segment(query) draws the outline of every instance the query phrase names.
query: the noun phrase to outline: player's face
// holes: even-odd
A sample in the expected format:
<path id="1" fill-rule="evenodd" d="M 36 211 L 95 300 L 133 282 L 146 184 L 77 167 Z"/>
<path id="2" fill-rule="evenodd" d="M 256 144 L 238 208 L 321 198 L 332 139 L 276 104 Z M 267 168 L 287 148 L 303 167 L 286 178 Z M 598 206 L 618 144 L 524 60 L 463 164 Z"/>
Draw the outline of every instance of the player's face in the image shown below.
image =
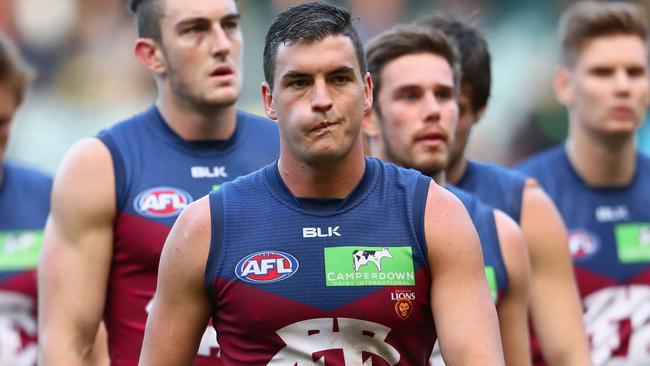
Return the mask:
<path id="1" fill-rule="evenodd" d="M 283 154 L 290 153 L 295 159 L 311 164 L 325 163 L 341 159 L 347 156 L 354 146 L 361 146 L 360 127 L 364 112 L 372 103 L 372 82 L 368 73 L 362 77 L 352 40 L 345 36 L 328 36 L 321 41 L 301 42 L 291 45 L 280 45 L 276 57 L 273 90 L 265 83 L 262 89 L 267 115 L 271 118 L 279 121 Z"/>
<path id="2" fill-rule="evenodd" d="M 160 22 L 162 35 L 162 50 L 165 62 L 165 75 L 173 94 L 194 105 L 215 106 L 228 106 L 236 103 L 241 87 L 241 70 L 242 40 L 237 9 L 234 0 L 165 0 L 164 15 Z"/>
<path id="3" fill-rule="evenodd" d="M 640 37 L 626 35 L 612 35 L 592 39 L 584 45 L 569 76 L 564 102 L 568 105 L 572 122 L 578 124 L 579 128 L 594 134 L 615 135 L 622 134 L 626 135 L 633 134 L 644 118 L 648 102 L 649 86 L 647 71 L 647 48 Z"/>
<path id="4" fill-rule="evenodd" d="M 451 144 L 450 165 L 463 158 L 464 153 L 472 126 L 479 120 L 482 114 L 482 110 L 480 111 L 475 110 L 471 98 L 471 89 L 463 88 L 458 98 L 459 115 L 455 135 L 453 140 L 453 144 Z"/>
<path id="5" fill-rule="evenodd" d="M 7 85 L 7 83 L 0 82 L 0 162 L 4 160 L 4 156 L 10 132 L 12 119 L 17 108 L 16 97 L 12 87 Z"/>
<path id="6" fill-rule="evenodd" d="M 442 57 L 429 53 L 419 53 L 400 57 L 386 64 L 380 74 L 382 85 L 378 97 L 379 113 L 375 112 L 375 116 L 379 121 L 384 151 L 381 152 L 384 157 L 394 163 L 419 170 L 425 174 L 433 176 L 444 170 L 449 162 L 449 146 L 452 141 L 458 117 L 458 107 L 455 98 L 453 72 L 448 62 Z"/>

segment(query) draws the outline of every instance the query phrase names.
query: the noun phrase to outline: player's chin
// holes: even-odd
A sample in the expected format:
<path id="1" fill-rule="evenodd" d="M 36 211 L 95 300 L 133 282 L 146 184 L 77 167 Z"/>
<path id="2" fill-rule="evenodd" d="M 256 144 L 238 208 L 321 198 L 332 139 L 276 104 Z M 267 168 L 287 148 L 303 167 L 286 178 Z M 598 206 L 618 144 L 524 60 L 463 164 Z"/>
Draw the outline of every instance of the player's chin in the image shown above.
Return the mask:
<path id="1" fill-rule="evenodd" d="M 222 90 L 217 93 L 215 93 L 209 97 L 208 97 L 206 102 L 211 105 L 216 106 L 222 106 L 224 107 L 234 105 L 237 101 L 239 97 L 239 90 Z"/>
<path id="2" fill-rule="evenodd" d="M 434 154 L 428 153 L 430 154 L 421 154 L 415 157 L 413 167 L 427 175 L 435 175 L 445 170 L 448 164 L 449 159 L 447 153 L 440 153 Z"/>

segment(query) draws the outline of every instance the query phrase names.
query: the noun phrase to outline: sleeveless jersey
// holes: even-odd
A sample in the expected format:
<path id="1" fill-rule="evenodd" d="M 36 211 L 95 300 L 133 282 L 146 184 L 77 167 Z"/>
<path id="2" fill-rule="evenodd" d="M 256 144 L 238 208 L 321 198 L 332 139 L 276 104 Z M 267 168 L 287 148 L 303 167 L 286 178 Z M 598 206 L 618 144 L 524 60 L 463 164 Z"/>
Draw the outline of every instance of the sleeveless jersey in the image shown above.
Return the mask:
<path id="1" fill-rule="evenodd" d="M 397 365 L 425 365 L 436 338 L 430 303 L 430 277 L 424 235 L 424 210 L 430 179 L 413 170 L 407 170 L 366 157 L 366 169 L 361 181 L 345 200 L 296 199 L 288 190 L 279 176 L 276 163 L 234 182 L 224 184 L 221 190 L 210 194 L 212 225 L 212 242 L 206 269 L 206 285 L 213 297 L 215 312 L 213 320 L 222 349 L 222 360 L 225 365 Z"/>
<path id="2" fill-rule="evenodd" d="M 561 146 L 543 152 L 523 162 L 517 168 L 537 179 L 558 207 L 569 230 L 569 243 L 580 293 L 583 302 L 584 318 L 594 365 L 650 365 L 650 158 L 637 154 L 637 166 L 634 179 L 628 186 L 617 188 L 594 188 L 587 185 L 578 175 L 570 163 L 565 148 Z"/>
<path id="3" fill-rule="evenodd" d="M 514 220 L 519 223 L 520 222 L 522 198 L 526 177 L 518 172 L 497 165 L 478 162 L 468 160 L 466 170 L 464 174 L 457 184 L 458 187 L 466 191 L 477 195 L 480 200 L 488 206 L 501 210 L 507 214 Z"/>
<path id="4" fill-rule="evenodd" d="M 465 191 L 453 185 L 447 184 L 445 187 L 457 197 L 465 207 L 477 231 L 481 244 L 483 255 L 485 273 L 492 297 L 495 304 L 498 304 L 508 286 L 508 274 L 502 256 L 499 238 L 494 215 L 494 209 L 483 204 L 476 196 Z M 429 364 L 437 366 L 445 365 L 444 361 L 440 352 L 439 344 L 436 342 Z"/>
<path id="5" fill-rule="evenodd" d="M 147 315 L 156 287 L 158 264 L 164 242 L 180 211 L 193 201 L 205 195 L 225 182 L 258 169 L 274 161 L 279 153 L 279 133 L 276 123 L 239 111 L 237 115 L 237 127 L 232 137 L 224 141 L 186 141 L 176 134 L 163 119 L 157 108 L 153 107 L 143 113 L 99 133 L 98 137 L 110 150 L 113 162 L 116 188 L 117 212 L 115 224 L 113 253 L 104 318 L 108 333 L 111 362 L 112 366 L 137 365 L 143 339 Z M 196 365 L 217 365 L 218 347 L 214 339 L 214 329 L 207 326 L 205 342 L 201 344 Z"/>
<path id="6" fill-rule="evenodd" d="M 3 176 L 0 182 L 0 351 L 0 364 L 16 366 L 35 366 L 37 362 L 36 302 L 37 296 L 36 270 L 42 245 L 43 231 L 50 207 L 50 198 L 52 182 L 51 178 L 42 173 L 7 162 L 2 166 Z"/>

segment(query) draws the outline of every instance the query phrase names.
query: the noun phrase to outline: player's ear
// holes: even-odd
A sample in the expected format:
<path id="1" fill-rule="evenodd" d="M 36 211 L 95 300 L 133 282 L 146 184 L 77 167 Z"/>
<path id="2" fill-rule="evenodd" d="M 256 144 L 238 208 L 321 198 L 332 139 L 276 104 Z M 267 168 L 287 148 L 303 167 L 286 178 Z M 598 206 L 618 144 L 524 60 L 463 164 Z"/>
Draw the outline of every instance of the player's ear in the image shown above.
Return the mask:
<path id="1" fill-rule="evenodd" d="M 364 114 L 368 114 L 372 107 L 373 99 L 373 83 L 372 78 L 369 72 L 366 72 L 365 76 L 364 77 Z"/>
<path id="2" fill-rule="evenodd" d="M 271 119 L 277 121 L 277 116 L 274 105 L 273 100 L 272 90 L 269 84 L 265 81 L 263 82 L 261 87 L 262 97 L 266 115 Z"/>
<path id="3" fill-rule="evenodd" d="M 375 139 L 379 137 L 379 128 L 376 113 L 373 109 L 364 111 L 364 115 L 362 121 L 362 131 L 365 136 L 370 139 Z"/>
<path id="4" fill-rule="evenodd" d="M 138 38 L 135 43 L 135 54 L 138 59 L 143 65 L 156 74 L 161 75 L 166 72 L 166 65 L 164 55 L 162 50 L 154 40 L 150 38 Z"/>
<path id="5" fill-rule="evenodd" d="M 559 66 L 555 72 L 553 83 L 553 87 L 557 98 L 559 102 L 565 106 L 570 106 L 573 102 L 574 96 L 573 89 L 571 81 L 571 74 L 570 70 L 563 66 Z"/>

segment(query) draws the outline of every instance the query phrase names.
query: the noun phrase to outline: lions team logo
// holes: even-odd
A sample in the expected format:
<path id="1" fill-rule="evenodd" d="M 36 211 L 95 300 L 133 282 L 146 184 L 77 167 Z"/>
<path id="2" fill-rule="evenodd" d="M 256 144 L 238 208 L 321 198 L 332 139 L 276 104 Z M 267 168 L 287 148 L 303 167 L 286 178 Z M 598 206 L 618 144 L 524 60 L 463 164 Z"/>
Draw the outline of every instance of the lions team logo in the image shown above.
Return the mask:
<path id="1" fill-rule="evenodd" d="M 396 291 L 391 294 L 391 300 L 395 301 L 394 306 L 395 312 L 400 319 L 404 320 L 409 317 L 412 311 L 413 307 L 413 302 L 415 299 L 415 293 L 412 291 Z"/>
<path id="2" fill-rule="evenodd" d="M 265 251 L 252 254 L 240 260 L 236 266 L 235 273 L 238 278 L 246 282 L 253 283 L 272 283 L 284 280 L 296 273 L 299 266 L 297 259 L 290 254 L 278 251 Z"/>
<path id="3" fill-rule="evenodd" d="M 576 230 L 572 230 L 569 234 L 569 247 L 573 260 L 584 260 L 594 255 L 599 249 L 599 245 L 598 238 L 594 235 L 587 231 L 582 229 L 578 229 Z"/>
<path id="4" fill-rule="evenodd" d="M 180 189 L 169 187 L 157 187 L 145 191 L 139 194 L 134 201 L 134 209 L 140 214 L 145 216 L 157 218 L 175 216 L 179 214 L 184 208 L 190 204 L 193 200 L 190 194 Z"/>

